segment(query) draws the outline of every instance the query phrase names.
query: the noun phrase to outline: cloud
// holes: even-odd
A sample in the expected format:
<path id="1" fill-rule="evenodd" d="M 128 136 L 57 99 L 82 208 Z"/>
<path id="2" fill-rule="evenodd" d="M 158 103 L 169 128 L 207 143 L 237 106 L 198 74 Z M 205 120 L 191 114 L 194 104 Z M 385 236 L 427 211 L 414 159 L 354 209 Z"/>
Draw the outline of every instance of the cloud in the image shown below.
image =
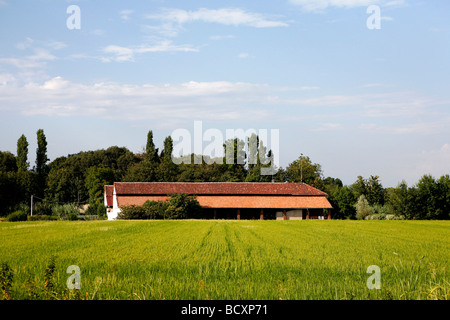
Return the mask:
<path id="1" fill-rule="evenodd" d="M 210 36 L 210 38 L 208 39 L 215 40 L 230 39 L 232 39 L 236 37 L 232 35 L 216 35 L 214 36 Z"/>
<path id="2" fill-rule="evenodd" d="M 134 10 L 126 9 L 128 10 L 124 10 L 120 11 L 120 18 L 124 21 L 128 21 L 130 19 L 130 15 L 134 13 Z"/>
<path id="3" fill-rule="evenodd" d="M 30 82 L 20 86 L 17 82 L 10 83 L 11 77 L 3 74 L 0 78 L 0 91 L 0 110 L 12 110 L 28 116 L 41 115 L 62 117 L 81 116 L 130 121 L 173 119 L 238 120 L 244 118 L 258 119 L 263 118 L 270 118 L 269 111 L 259 107 L 263 103 L 267 86 L 247 83 L 221 81 L 215 82 L 197 82 L 193 81 L 175 85 L 164 84 L 158 85 L 136 85 L 102 82 L 88 85 L 69 81 L 59 76 L 40 83 Z"/>
<path id="4" fill-rule="evenodd" d="M 109 55 L 99 58 L 104 62 L 109 62 L 113 61 L 118 62 L 125 62 L 134 61 L 135 55 L 138 54 L 150 53 L 161 52 L 198 52 L 199 50 L 188 45 L 174 45 L 170 40 L 165 40 L 153 45 L 142 45 L 134 47 L 126 47 L 114 45 L 110 45 L 104 48 L 103 52 Z"/>
<path id="5" fill-rule="evenodd" d="M 160 14 L 147 15 L 147 19 L 154 19 L 161 20 L 181 25 L 186 23 L 199 22 L 217 23 L 219 24 L 237 26 L 246 26 L 259 28 L 276 27 L 285 27 L 289 25 L 283 21 L 270 20 L 258 13 L 247 12 L 238 8 L 233 8 L 211 9 L 202 8 L 195 11 L 188 11 L 180 9 L 164 9 Z"/>
<path id="6" fill-rule="evenodd" d="M 238 58 L 241 59 L 245 59 L 250 57 L 251 56 L 247 53 L 240 53 L 239 55 L 238 53 Z"/>
<path id="7" fill-rule="evenodd" d="M 405 1 L 403 0 L 396 0 L 392 1 L 384 0 L 289 0 L 290 3 L 299 6 L 304 10 L 308 12 L 319 12 L 332 7 L 339 8 L 346 8 L 367 7 L 371 5 L 389 6 L 391 7 L 404 5 Z"/>

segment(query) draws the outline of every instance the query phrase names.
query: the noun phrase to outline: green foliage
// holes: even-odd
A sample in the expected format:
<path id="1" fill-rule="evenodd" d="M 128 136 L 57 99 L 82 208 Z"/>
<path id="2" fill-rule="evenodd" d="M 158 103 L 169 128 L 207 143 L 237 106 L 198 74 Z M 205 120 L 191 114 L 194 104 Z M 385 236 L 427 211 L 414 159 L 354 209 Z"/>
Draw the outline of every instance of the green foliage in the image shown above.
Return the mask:
<path id="1" fill-rule="evenodd" d="M 10 222 L 26 221 L 27 219 L 27 213 L 23 211 L 19 210 L 12 213 L 7 216 L 7 220 Z"/>
<path id="2" fill-rule="evenodd" d="M 333 219 L 351 219 L 355 218 L 356 212 L 355 205 L 357 200 L 356 196 L 348 186 L 339 187 L 338 185 L 334 188 L 333 188 L 329 194 L 329 200 L 333 207 Z"/>
<path id="3" fill-rule="evenodd" d="M 361 195 L 358 199 L 358 200 L 355 206 L 356 210 L 356 218 L 360 220 L 364 219 L 371 214 L 372 211 L 370 206 L 367 200 L 364 195 Z"/>
<path id="4" fill-rule="evenodd" d="M 150 219 L 146 217 L 146 210 L 142 207 L 144 206 L 130 205 L 125 205 L 121 207 L 121 211 L 118 214 L 117 219 L 128 219 L 132 220 L 139 219 Z"/>
<path id="5" fill-rule="evenodd" d="M 430 175 L 424 175 L 417 184 L 416 189 L 416 198 L 417 214 L 414 216 L 419 219 L 450 219 L 450 175 L 445 175 L 437 180 Z"/>
<path id="6" fill-rule="evenodd" d="M 147 160 L 139 162 L 130 167 L 123 179 L 123 181 L 130 182 L 148 182 L 157 181 L 156 172 L 157 174 L 157 164 L 151 162 Z"/>
<path id="7" fill-rule="evenodd" d="M 110 168 L 93 166 L 88 169 L 86 174 L 85 183 L 86 188 L 88 192 L 89 198 L 89 202 L 92 203 L 99 201 L 99 199 L 103 199 L 104 186 L 107 185 L 113 184 L 114 180 L 114 171 Z"/>
<path id="8" fill-rule="evenodd" d="M 28 170 L 29 166 L 28 159 L 28 148 L 29 144 L 24 134 L 19 139 L 17 143 L 17 155 L 16 159 L 17 163 L 17 167 L 19 171 L 24 171 Z"/>
<path id="9" fill-rule="evenodd" d="M 158 163 L 159 161 L 158 149 L 156 148 L 154 143 L 153 140 L 153 132 L 150 130 L 147 135 L 147 139 L 146 150 L 145 160 L 146 160 L 151 163 Z"/>
<path id="10" fill-rule="evenodd" d="M 58 217 L 50 215 L 35 215 L 31 216 L 28 216 L 27 220 L 30 221 L 51 221 L 58 220 Z"/>
<path id="11" fill-rule="evenodd" d="M 351 187 L 354 192 L 358 198 L 362 195 L 364 195 L 370 205 L 372 206 L 377 204 L 382 205 L 385 203 L 385 196 L 384 189 L 380 181 L 379 176 L 372 176 L 368 179 L 364 179 L 362 176 L 358 176 L 357 180 Z"/>
<path id="12" fill-rule="evenodd" d="M 60 205 L 54 205 L 52 209 L 53 215 L 58 217 L 63 220 L 68 219 L 73 219 L 79 215 L 79 211 L 76 206 L 75 204 L 64 204 Z"/>
<path id="13" fill-rule="evenodd" d="M 42 197 L 44 196 L 44 192 L 46 185 L 46 181 L 48 173 L 48 167 L 47 163 L 49 160 L 47 156 L 47 143 L 45 135 L 43 130 L 39 129 L 37 132 L 37 142 L 38 146 L 36 152 L 36 164 L 35 171 L 37 175 L 37 185 L 38 187 L 36 191 L 38 196 Z"/>
<path id="14" fill-rule="evenodd" d="M 123 206 L 120 213 L 118 215 L 118 219 L 182 219 L 197 218 L 201 216 L 201 208 L 195 196 L 192 196 L 184 194 L 173 194 L 165 201 L 147 201 L 141 206 L 133 205 Z"/>
<path id="15" fill-rule="evenodd" d="M 43 129 L 39 129 L 37 132 L 37 141 L 38 147 L 36 153 L 36 170 L 38 174 L 44 174 L 46 169 L 46 165 L 49 159 L 47 157 L 47 143 L 45 135 Z"/>
<path id="16" fill-rule="evenodd" d="M 13 271 L 9 265 L 5 262 L 3 262 L 0 266 L 0 287 L 2 294 L 2 299 L 6 300 L 10 300 L 11 298 L 11 289 L 13 285 L 14 275 Z"/>
<path id="17" fill-rule="evenodd" d="M 165 217 L 167 219 L 181 219 L 198 218 L 201 214 L 201 207 L 195 196 L 184 194 L 172 194 L 169 199 Z"/>
<path id="18" fill-rule="evenodd" d="M 52 208 L 53 210 L 53 204 L 49 202 L 45 201 L 35 201 L 33 205 L 33 216 L 45 215 L 50 216 L 53 214 Z"/>
<path id="19" fill-rule="evenodd" d="M 298 159 L 289 164 L 286 169 L 286 177 L 289 182 L 302 182 L 313 186 L 319 188 L 323 187 L 322 177 L 322 173 L 321 164 L 313 163 L 309 157 L 301 155 Z"/>
<path id="20" fill-rule="evenodd" d="M 16 172 L 17 170 L 17 164 L 15 156 L 10 152 L 6 152 L 0 151 L 0 172 L 6 173 L 7 172 Z"/>

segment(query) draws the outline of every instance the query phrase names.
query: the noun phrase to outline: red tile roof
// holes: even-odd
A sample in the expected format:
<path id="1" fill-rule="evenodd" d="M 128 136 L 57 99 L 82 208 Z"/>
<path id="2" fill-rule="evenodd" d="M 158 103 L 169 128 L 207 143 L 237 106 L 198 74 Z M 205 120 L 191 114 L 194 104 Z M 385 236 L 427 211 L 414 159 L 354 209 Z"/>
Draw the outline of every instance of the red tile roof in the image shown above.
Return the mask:
<path id="1" fill-rule="evenodd" d="M 176 182 L 172 183 L 164 182 L 115 182 L 114 186 L 117 195 L 164 195 L 176 193 L 182 193 L 196 195 L 285 195 L 308 196 L 326 196 L 327 194 L 309 185 L 302 183 L 275 183 L 233 182 L 203 182 L 199 183 L 191 182 Z"/>
<path id="2" fill-rule="evenodd" d="M 104 195 L 106 200 L 105 205 L 108 207 L 112 207 L 113 205 L 113 198 L 114 186 L 112 185 L 105 185 L 104 188 Z"/>

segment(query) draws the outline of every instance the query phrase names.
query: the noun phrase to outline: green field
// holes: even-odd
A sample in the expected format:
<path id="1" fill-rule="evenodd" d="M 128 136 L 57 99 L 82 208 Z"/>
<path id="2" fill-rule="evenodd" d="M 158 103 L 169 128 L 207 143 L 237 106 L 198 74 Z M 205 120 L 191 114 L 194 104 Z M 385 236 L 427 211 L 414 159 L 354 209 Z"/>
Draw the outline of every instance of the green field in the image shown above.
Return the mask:
<path id="1" fill-rule="evenodd" d="M 8 298 L 15 299 L 214 299 L 320 300 L 325 299 L 450 299 L 449 265 L 450 259 L 450 221 L 341 221 L 335 220 L 279 221 L 180 220 L 176 221 L 69 221 L 0 223 L 0 263 L 7 263 L 14 272 L 13 282 Z M 71 265 L 78 265 L 81 271 L 81 290 L 69 290 L 66 286 L 67 275 L 66 268 Z M 366 271 L 370 265 L 379 265 L 381 272 L 381 289 L 368 290 L 366 282 L 371 275 Z M 48 267 L 53 256 L 56 267 L 52 274 Z"/>

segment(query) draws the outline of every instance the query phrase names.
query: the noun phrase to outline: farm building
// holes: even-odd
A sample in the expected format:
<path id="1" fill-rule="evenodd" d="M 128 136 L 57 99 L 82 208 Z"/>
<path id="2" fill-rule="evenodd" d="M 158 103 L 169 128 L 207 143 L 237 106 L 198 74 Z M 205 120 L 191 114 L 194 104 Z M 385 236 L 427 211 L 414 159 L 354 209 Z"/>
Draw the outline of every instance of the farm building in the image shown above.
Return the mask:
<path id="1" fill-rule="evenodd" d="M 278 183 L 226 182 L 222 183 L 216 182 L 201 183 L 191 182 L 144 182 L 117 182 L 112 185 L 105 185 L 104 190 L 104 199 L 107 210 L 108 220 L 116 219 L 121 207 L 127 205 L 143 205 L 147 200 L 156 201 L 163 201 L 167 199 L 169 194 L 183 193 L 196 196 L 199 203 L 206 213 L 206 217 L 213 219 L 266 219 L 289 220 L 316 219 L 331 219 L 331 205 L 327 199 L 327 194 L 309 185 L 302 183 Z"/>

